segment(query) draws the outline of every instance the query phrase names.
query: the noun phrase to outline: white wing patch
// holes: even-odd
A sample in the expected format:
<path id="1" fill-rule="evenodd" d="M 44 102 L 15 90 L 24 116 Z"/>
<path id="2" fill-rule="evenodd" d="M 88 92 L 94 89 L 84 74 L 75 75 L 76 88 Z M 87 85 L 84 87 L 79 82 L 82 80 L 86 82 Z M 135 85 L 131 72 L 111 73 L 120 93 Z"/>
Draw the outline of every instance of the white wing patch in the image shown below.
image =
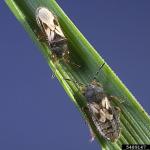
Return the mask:
<path id="1" fill-rule="evenodd" d="M 54 40 L 56 34 L 62 37 L 65 37 L 60 27 L 59 22 L 58 22 L 56 17 L 53 14 L 53 13 L 46 8 L 44 7 L 39 7 L 38 9 L 37 7 L 36 14 L 36 19 L 38 24 L 41 29 L 46 35 L 48 39 L 50 42 Z"/>
<path id="2" fill-rule="evenodd" d="M 107 97 L 104 97 L 102 100 L 102 104 L 103 108 L 106 108 L 108 110 L 111 106 L 109 101 Z"/>

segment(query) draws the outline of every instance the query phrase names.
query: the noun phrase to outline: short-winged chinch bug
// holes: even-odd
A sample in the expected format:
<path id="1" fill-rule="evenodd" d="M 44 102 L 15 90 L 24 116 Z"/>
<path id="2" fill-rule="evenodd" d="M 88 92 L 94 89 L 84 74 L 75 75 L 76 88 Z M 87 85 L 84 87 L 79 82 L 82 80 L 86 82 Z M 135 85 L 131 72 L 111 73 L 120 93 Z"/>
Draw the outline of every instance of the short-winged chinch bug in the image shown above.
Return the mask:
<path id="1" fill-rule="evenodd" d="M 80 87 L 82 93 L 85 97 L 87 102 L 87 107 L 90 113 L 90 115 L 94 124 L 95 125 L 97 130 L 104 139 L 114 142 L 115 141 L 119 138 L 120 132 L 120 109 L 117 107 L 113 106 L 111 100 L 116 99 L 118 98 L 111 96 L 110 96 L 105 92 L 102 85 L 97 81 L 96 80 L 96 76 L 102 68 L 103 67 L 105 63 L 103 63 L 100 67 L 93 79 L 91 83 L 87 85 L 85 85 L 76 81 L 72 81 L 71 79 L 67 79 L 65 80 L 71 81 L 77 83 Z M 93 140 L 95 135 L 92 132 L 92 140 Z M 91 129 L 90 127 L 90 131 L 92 131 Z"/>

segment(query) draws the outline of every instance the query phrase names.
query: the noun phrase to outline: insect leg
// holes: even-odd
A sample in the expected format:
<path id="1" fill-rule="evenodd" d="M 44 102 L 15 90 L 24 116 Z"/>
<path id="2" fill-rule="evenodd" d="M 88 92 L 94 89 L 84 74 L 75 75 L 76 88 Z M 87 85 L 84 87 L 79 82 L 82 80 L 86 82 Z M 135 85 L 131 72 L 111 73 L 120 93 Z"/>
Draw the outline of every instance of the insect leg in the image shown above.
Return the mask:
<path id="1" fill-rule="evenodd" d="M 95 135 L 89 123 L 87 123 L 90 131 L 91 136 L 90 141 L 91 142 L 93 142 L 95 138 Z"/>
<path id="2" fill-rule="evenodd" d="M 84 117 L 85 122 L 87 125 L 89 129 L 90 134 L 90 138 L 89 141 L 92 142 L 93 142 L 96 136 L 95 133 L 94 133 L 89 121 L 89 120 L 84 114 L 83 118 Z M 89 113 L 89 108 L 85 106 L 85 107 L 82 108 L 82 111 L 86 113 L 86 114 Z"/>
<path id="3" fill-rule="evenodd" d="M 56 54 L 52 52 L 53 53 L 49 53 L 50 58 L 54 64 L 55 62 L 56 64 L 57 58 Z"/>
<path id="4" fill-rule="evenodd" d="M 64 58 L 64 62 L 68 64 L 70 64 L 75 67 L 80 68 L 81 66 L 71 61 L 70 62 L 69 55 L 69 51 L 67 50 L 66 49 L 65 54 L 63 58 Z"/>
<path id="5" fill-rule="evenodd" d="M 121 101 L 120 101 L 118 97 L 114 96 L 108 96 L 109 100 L 114 101 L 114 100 L 117 101 L 122 104 L 123 102 L 124 104 L 125 100 Z"/>
<path id="6" fill-rule="evenodd" d="M 49 55 L 53 63 L 56 64 L 57 61 L 57 57 L 54 53 L 50 54 L 49 52 Z M 54 73 L 51 74 L 51 79 L 54 79 L 55 77 L 55 75 L 56 69 L 55 69 Z"/>
<path id="7" fill-rule="evenodd" d="M 121 109 L 119 107 L 115 107 L 115 108 L 117 112 L 121 112 Z"/>
<path id="8" fill-rule="evenodd" d="M 37 36 L 37 40 L 41 42 L 45 42 L 43 43 L 47 42 L 46 43 L 48 42 L 47 36 L 41 31 L 34 30 L 35 35 Z"/>
<path id="9" fill-rule="evenodd" d="M 64 54 L 63 58 L 65 63 L 69 64 L 70 63 L 69 56 L 69 52 L 70 54 L 69 50 L 66 49 L 64 52 Z"/>

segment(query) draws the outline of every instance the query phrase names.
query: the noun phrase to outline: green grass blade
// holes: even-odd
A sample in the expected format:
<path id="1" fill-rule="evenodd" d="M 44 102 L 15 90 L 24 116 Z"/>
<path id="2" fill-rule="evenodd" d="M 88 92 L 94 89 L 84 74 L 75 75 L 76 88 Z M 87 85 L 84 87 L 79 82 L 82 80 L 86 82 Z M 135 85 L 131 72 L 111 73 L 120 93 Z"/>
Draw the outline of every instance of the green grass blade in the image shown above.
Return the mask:
<path id="1" fill-rule="evenodd" d="M 122 129 L 121 131 L 121 135 L 119 139 L 116 143 L 112 143 L 108 141 L 102 139 L 100 135 L 97 132 L 89 116 L 89 112 L 85 111 L 83 112 L 82 108 L 86 105 L 84 99 L 84 98 L 78 90 L 77 85 L 73 83 L 64 81 L 64 78 L 71 78 L 74 80 L 87 84 L 90 82 L 88 75 L 92 77 L 95 72 L 96 72 L 98 68 L 104 61 L 101 57 L 96 51 L 88 42 L 75 26 L 61 9 L 58 5 L 55 0 L 5 0 L 8 6 L 30 35 L 32 40 L 37 44 L 44 55 L 51 69 L 55 72 L 56 76 L 67 93 L 71 98 L 76 105 L 84 116 L 88 119 L 96 135 L 98 141 L 101 145 L 103 149 L 110 150 L 117 150 L 121 149 L 121 145 L 130 143 L 131 144 L 150 144 L 150 119 L 148 115 L 127 88 L 123 84 L 107 64 L 105 65 L 97 79 L 103 84 L 105 91 L 111 95 L 117 96 L 124 103 L 115 102 L 115 104 L 119 106 L 121 110 L 121 125 Z M 69 41 L 69 48 L 71 52 L 71 57 L 72 61 L 77 63 L 81 65 L 81 68 L 75 68 L 70 66 L 63 63 L 62 62 L 56 65 L 52 62 L 48 56 L 48 52 L 49 50 L 45 44 L 39 42 L 34 32 L 35 29 L 38 29 L 35 19 L 35 9 L 40 6 L 44 6 L 48 8 L 54 12 L 58 17 L 61 26 L 66 36 Z"/>

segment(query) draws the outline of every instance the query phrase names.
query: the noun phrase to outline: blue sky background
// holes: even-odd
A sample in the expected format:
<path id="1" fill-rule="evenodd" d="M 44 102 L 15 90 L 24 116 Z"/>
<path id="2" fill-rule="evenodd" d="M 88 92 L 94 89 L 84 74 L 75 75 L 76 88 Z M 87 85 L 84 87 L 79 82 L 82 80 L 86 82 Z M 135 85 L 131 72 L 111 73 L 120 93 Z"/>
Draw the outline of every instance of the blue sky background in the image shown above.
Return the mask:
<path id="1" fill-rule="evenodd" d="M 99 150 L 97 142 L 89 143 L 90 135 L 87 126 L 78 111 L 56 79 L 52 81 L 50 77 L 51 71 L 46 62 L 38 49 L 33 43 L 18 21 L 16 19 L 2 0 L 0 3 L 0 59 L 0 150 L 84 150 Z M 143 1 L 138 0 L 114 1 L 103 0 L 87 1 L 75 0 L 77 1 L 64 0 L 66 1 L 58 0 L 57 1 L 63 9 L 84 35 L 90 42 L 102 55 L 106 61 L 135 96 L 146 110 L 150 114 L 150 94 L 149 90 L 150 84 L 150 28 L 150 1 L 147 0 Z"/>

